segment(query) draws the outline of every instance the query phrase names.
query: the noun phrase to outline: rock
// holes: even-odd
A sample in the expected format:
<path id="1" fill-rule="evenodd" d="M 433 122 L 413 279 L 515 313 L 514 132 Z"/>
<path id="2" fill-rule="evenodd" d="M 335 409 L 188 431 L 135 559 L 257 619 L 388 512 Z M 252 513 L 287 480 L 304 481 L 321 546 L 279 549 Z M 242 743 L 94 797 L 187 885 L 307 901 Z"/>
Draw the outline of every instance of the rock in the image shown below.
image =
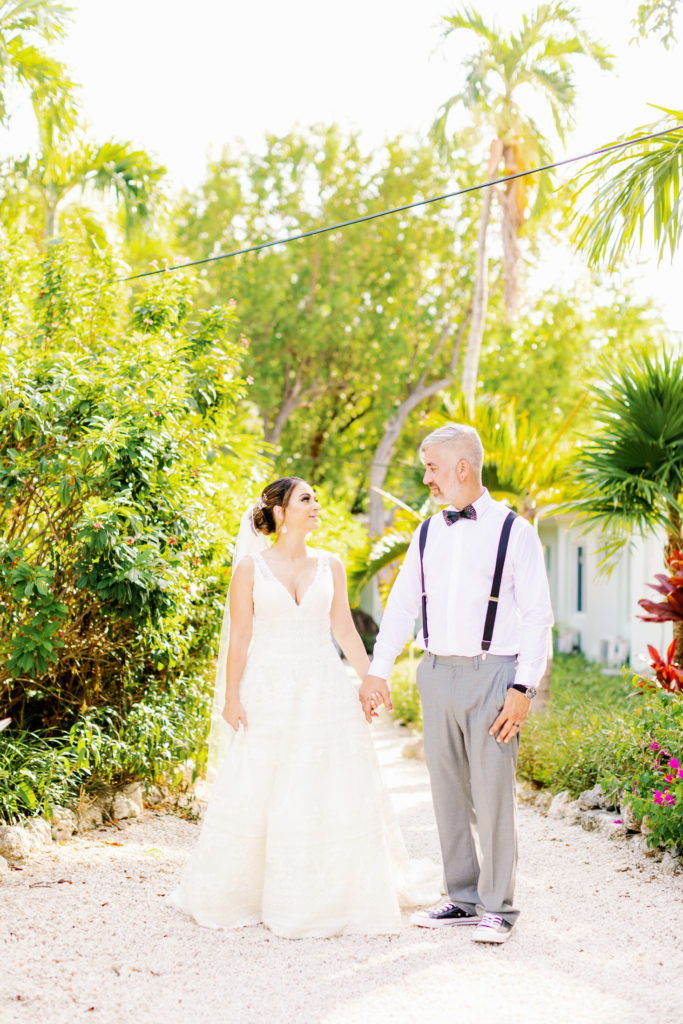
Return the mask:
<path id="1" fill-rule="evenodd" d="M 57 842 L 69 839 L 73 833 L 77 831 L 78 825 L 77 816 L 71 809 L 57 805 L 53 805 L 50 821 L 52 838 Z"/>
<path id="2" fill-rule="evenodd" d="M 141 813 L 141 808 L 137 801 L 130 798 L 123 790 L 115 793 L 111 807 L 111 812 L 112 816 L 115 820 L 127 818 L 132 818 L 139 817 Z"/>
<path id="3" fill-rule="evenodd" d="M 164 793 L 159 787 L 153 784 L 148 784 L 145 790 L 144 798 L 147 805 L 154 807 L 163 803 L 164 799 Z"/>
<path id="4" fill-rule="evenodd" d="M 680 873 L 683 868 L 680 861 L 667 850 L 663 855 L 659 869 L 664 875 L 672 876 Z"/>
<path id="5" fill-rule="evenodd" d="M 657 861 L 663 859 L 663 851 L 658 847 L 652 847 L 648 846 L 646 836 L 638 835 L 632 838 L 630 842 L 631 850 L 638 855 Z"/>
<path id="6" fill-rule="evenodd" d="M 143 809 L 143 787 L 141 782 L 132 782 L 121 787 L 120 792 L 124 794 L 127 798 L 137 805 L 139 812 L 142 813 Z"/>
<path id="7" fill-rule="evenodd" d="M 10 868 L 8 861 L 3 857 L 5 856 L 0 856 L 0 875 L 4 874 L 9 872 Z"/>
<path id="8" fill-rule="evenodd" d="M 577 801 L 572 801 L 570 794 L 566 791 L 561 791 L 554 796 L 548 808 L 547 815 L 551 818 L 560 819 L 562 818 L 567 820 L 571 823 L 578 821 L 580 814 Z"/>
<path id="9" fill-rule="evenodd" d="M 578 799 L 578 804 L 581 810 L 588 811 L 605 807 L 605 794 L 600 784 L 598 784 L 591 789 L 582 792 Z"/>
<path id="10" fill-rule="evenodd" d="M 27 859 L 31 851 L 31 845 L 30 840 L 21 826 L 0 826 L 0 856 L 11 862 Z"/>
<path id="11" fill-rule="evenodd" d="M 543 789 L 536 794 L 534 803 L 542 812 L 547 813 L 551 804 L 553 799 L 553 795 L 551 791 L 547 789 Z"/>
<path id="12" fill-rule="evenodd" d="M 593 810 L 582 813 L 580 817 L 580 823 L 582 828 L 587 831 L 596 831 L 600 829 L 602 815 L 601 811 Z"/>
<path id="13" fill-rule="evenodd" d="M 27 821 L 23 827 L 32 849 L 42 849 L 52 843 L 51 825 L 44 817 L 35 817 Z"/>
<path id="14" fill-rule="evenodd" d="M 629 803 L 622 803 L 620 806 L 620 816 L 624 825 L 628 831 L 635 832 L 640 832 L 640 822 Z"/>
<path id="15" fill-rule="evenodd" d="M 98 828 L 103 822 L 103 816 L 102 809 L 98 803 L 94 801 L 88 805 L 81 803 L 77 808 L 76 813 L 78 825 L 78 831 L 83 832 Z"/>
<path id="16" fill-rule="evenodd" d="M 406 758 L 411 758 L 425 761 L 423 738 L 421 735 L 408 740 L 402 747 L 402 756 Z"/>

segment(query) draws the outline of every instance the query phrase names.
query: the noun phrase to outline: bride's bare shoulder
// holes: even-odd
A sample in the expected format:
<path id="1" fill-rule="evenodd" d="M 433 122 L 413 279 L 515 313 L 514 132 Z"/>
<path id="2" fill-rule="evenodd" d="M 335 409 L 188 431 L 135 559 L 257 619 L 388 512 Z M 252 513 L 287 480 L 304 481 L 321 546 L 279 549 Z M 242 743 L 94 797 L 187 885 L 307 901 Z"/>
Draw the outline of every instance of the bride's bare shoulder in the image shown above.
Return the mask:
<path id="1" fill-rule="evenodd" d="M 253 583 L 255 561 L 253 555 L 244 555 L 233 569 L 231 579 L 231 587 L 242 586 Z"/>

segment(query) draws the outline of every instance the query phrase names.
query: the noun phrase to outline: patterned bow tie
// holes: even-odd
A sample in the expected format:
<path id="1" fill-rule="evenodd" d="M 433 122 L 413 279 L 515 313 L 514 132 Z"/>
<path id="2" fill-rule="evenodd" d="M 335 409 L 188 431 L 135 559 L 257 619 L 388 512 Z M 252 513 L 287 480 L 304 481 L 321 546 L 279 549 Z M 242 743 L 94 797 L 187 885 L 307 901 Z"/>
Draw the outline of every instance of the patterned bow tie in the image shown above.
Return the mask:
<path id="1" fill-rule="evenodd" d="M 460 511 L 443 509 L 443 516 L 447 525 L 451 525 L 460 519 L 477 520 L 477 515 L 476 510 L 472 505 L 468 505 Z"/>

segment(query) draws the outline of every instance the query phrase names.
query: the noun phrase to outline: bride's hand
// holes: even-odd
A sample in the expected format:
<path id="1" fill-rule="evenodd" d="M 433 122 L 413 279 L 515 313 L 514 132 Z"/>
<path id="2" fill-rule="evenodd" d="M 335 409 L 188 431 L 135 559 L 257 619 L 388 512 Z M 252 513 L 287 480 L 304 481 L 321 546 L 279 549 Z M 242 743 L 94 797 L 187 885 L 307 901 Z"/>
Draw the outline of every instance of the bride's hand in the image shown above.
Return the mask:
<path id="1" fill-rule="evenodd" d="M 223 719 L 236 731 L 238 731 L 240 724 L 246 729 L 247 725 L 247 719 L 245 711 L 240 701 L 236 700 L 226 701 L 222 713 Z"/>

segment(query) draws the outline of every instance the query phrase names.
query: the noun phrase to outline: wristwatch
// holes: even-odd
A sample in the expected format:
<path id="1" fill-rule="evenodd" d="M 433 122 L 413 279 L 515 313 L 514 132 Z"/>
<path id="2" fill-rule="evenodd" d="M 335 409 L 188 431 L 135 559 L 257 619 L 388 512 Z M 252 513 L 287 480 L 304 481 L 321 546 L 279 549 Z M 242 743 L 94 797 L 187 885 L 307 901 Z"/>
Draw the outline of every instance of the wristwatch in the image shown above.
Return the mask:
<path id="1" fill-rule="evenodd" d="M 520 692 L 529 700 L 533 700 L 537 695 L 537 688 L 533 687 L 527 687 L 521 684 L 513 684 L 512 688 L 516 689 Z"/>

